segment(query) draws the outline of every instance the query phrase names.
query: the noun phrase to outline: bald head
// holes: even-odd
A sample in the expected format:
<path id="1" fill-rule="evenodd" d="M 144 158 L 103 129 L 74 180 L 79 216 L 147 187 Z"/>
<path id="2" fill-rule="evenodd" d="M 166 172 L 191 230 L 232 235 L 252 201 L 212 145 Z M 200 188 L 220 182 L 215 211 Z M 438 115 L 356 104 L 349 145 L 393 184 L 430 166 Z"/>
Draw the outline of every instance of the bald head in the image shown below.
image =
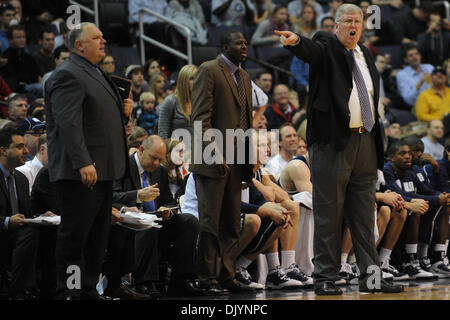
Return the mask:
<path id="1" fill-rule="evenodd" d="M 141 165 L 144 170 L 148 172 L 152 172 L 158 168 L 166 156 L 167 151 L 165 142 L 160 136 L 156 135 L 149 135 L 143 142 L 138 151 L 138 157 Z"/>

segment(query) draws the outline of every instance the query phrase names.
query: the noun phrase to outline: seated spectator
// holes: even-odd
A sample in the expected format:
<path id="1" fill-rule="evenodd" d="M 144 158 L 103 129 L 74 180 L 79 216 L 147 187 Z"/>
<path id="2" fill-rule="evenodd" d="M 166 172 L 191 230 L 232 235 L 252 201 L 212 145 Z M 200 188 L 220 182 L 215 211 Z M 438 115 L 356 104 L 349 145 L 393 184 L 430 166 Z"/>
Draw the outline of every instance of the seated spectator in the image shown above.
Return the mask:
<path id="1" fill-rule="evenodd" d="M 412 42 L 416 42 L 419 34 L 427 31 L 428 27 L 427 23 L 429 16 L 433 9 L 431 2 L 422 2 L 409 12 L 407 12 L 397 17 L 394 24 L 393 23 L 395 38 L 395 43 L 400 44 L 406 44 Z"/>
<path id="2" fill-rule="evenodd" d="M 148 85 L 149 87 L 148 91 L 152 92 L 155 96 L 155 107 L 157 107 L 163 102 L 165 98 L 163 90 L 164 86 L 168 80 L 165 74 L 161 72 L 155 74 L 151 77 Z M 157 112 L 159 112 L 159 108 L 157 108 Z"/>
<path id="3" fill-rule="evenodd" d="M 443 20 L 439 13 L 431 13 L 429 16 L 428 28 L 425 32 L 418 34 L 418 44 L 419 50 L 423 58 L 424 63 L 428 63 L 435 66 L 442 65 L 445 59 L 450 56 L 450 32 L 444 29 L 443 28 Z"/>
<path id="4" fill-rule="evenodd" d="M 192 32 L 192 41 L 197 44 L 206 45 L 208 41 L 208 32 L 206 26 L 205 19 L 202 8 L 198 0 L 173 0 L 169 2 L 169 6 L 172 10 L 172 19 L 177 22 L 189 28 Z M 175 27 L 176 29 L 183 37 L 187 37 L 186 36 L 184 29 Z"/>
<path id="5" fill-rule="evenodd" d="M 269 98 L 268 103 L 270 106 L 272 103 L 272 94 L 271 94 L 273 79 L 272 75 L 269 71 L 265 70 L 260 72 L 256 75 L 255 82 L 263 91 L 268 97 Z"/>
<path id="6" fill-rule="evenodd" d="M 8 101 L 8 119 L 13 121 L 17 123 L 26 118 L 28 109 L 28 104 L 26 96 L 21 94 L 15 94 L 15 95 L 9 98 Z"/>
<path id="7" fill-rule="evenodd" d="M 65 22 L 67 13 L 66 11 L 70 4 L 68 0 L 55 1 L 53 0 L 21 0 L 23 7 L 23 16 L 28 19 L 24 19 L 27 32 L 29 36 L 29 44 L 37 44 L 40 35 L 43 29 L 48 28 L 49 26 L 53 27 L 55 31 L 55 35 L 58 33 L 54 24 L 58 24 L 62 22 Z"/>
<path id="8" fill-rule="evenodd" d="M 40 122 L 37 118 L 26 118 L 18 123 L 17 129 L 24 134 L 24 137 L 26 142 L 26 146 L 29 151 L 27 155 L 27 161 L 32 161 L 39 150 L 39 136 L 45 133 L 45 123 Z"/>
<path id="9" fill-rule="evenodd" d="M 307 144 L 305 139 L 299 136 L 298 137 L 298 145 L 297 150 L 295 155 L 296 157 L 300 156 L 304 156 L 308 153 L 307 148 Z"/>
<path id="10" fill-rule="evenodd" d="M 342 0 L 330 0 L 328 4 L 329 11 L 325 13 L 320 14 L 317 10 L 316 8 L 316 11 L 318 16 L 317 20 L 317 24 L 320 25 L 325 17 L 330 17 L 334 21 L 336 13 L 338 7 L 344 3 L 344 1 Z"/>
<path id="11" fill-rule="evenodd" d="M 280 176 L 282 171 L 293 157 L 295 157 L 298 147 L 298 137 L 295 129 L 291 123 L 285 123 L 280 127 L 279 132 L 279 153 L 272 157 L 267 163 L 264 168 L 267 172 L 274 176 L 276 181 Z"/>
<path id="12" fill-rule="evenodd" d="M 47 165 L 48 161 L 47 147 L 47 143 L 46 134 L 41 134 L 38 139 L 38 151 L 33 159 L 26 162 L 23 166 L 17 167 L 17 170 L 23 173 L 26 177 L 28 179 L 30 195 L 33 187 L 34 182 L 38 173 L 43 167 Z"/>
<path id="13" fill-rule="evenodd" d="M 127 79 L 131 80 L 131 86 L 132 98 L 135 104 L 135 110 L 138 106 L 140 101 L 140 97 L 144 90 L 143 91 L 144 75 L 144 70 L 142 66 L 133 64 L 128 66 L 125 72 L 125 75 Z"/>
<path id="14" fill-rule="evenodd" d="M 270 18 L 272 11 L 272 0 L 252 0 L 252 7 L 254 14 L 254 19 L 253 21 L 255 25 L 258 25 L 265 20 L 269 18 Z"/>
<path id="15" fill-rule="evenodd" d="M 29 225 L 25 219 L 32 217 L 30 205 L 29 187 L 26 177 L 14 168 L 24 164 L 25 155 L 28 151 L 25 145 L 25 140 L 22 134 L 17 131 L 12 131 L 2 130 L 0 133 L 0 146 L 3 150 L 0 156 L 0 176 L 5 186 L 4 192 L 0 192 L 0 252 L 2 264 L 7 261 L 10 261 L 11 280 L 9 284 L 9 296 L 14 300 L 31 300 L 36 298 L 36 267 L 37 247 L 38 239 L 37 230 Z"/>
<path id="16" fill-rule="evenodd" d="M 307 38 L 311 39 L 318 30 L 317 18 L 317 14 L 313 6 L 309 4 L 304 5 L 302 10 L 300 16 L 293 25 L 294 32 L 298 33 Z"/>
<path id="17" fill-rule="evenodd" d="M 446 86 L 447 78 L 445 71 L 442 67 L 438 66 L 433 70 L 431 74 L 432 86 L 427 90 L 421 93 L 417 99 L 416 112 L 417 119 L 423 121 L 429 121 L 437 119 L 442 120 L 445 115 L 450 112 L 450 88 Z"/>
<path id="18" fill-rule="evenodd" d="M 268 97 L 264 92 L 255 82 L 251 81 L 252 89 L 252 106 L 253 110 L 252 127 L 256 129 L 257 128 L 262 124 L 260 121 L 263 116 L 268 104 Z M 263 122 L 267 123 L 267 121 L 264 116 L 264 118 Z"/>
<path id="19" fill-rule="evenodd" d="M 286 6 L 282 5 L 278 5 L 273 9 L 272 18 L 264 21 L 259 24 L 251 39 L 250 44 L 254 46 L 277 47 L 283 47 L 279 40 L 279 36 L 275 35 L 273 31 L 276 30 L 281 30 L 283 31 L 288 30 L 287 19 L 287 11 Z"/>
<path id="20" fill-rule="evenodd" d="M 281 125 L 286 122 L 291 122 L 294 115 L 298 110 L 290 103 L 289 98 L 289 90 L 287 86 L 283 84 L 279 84 L 274 87 L 274 100 L 273 105 L 266 109 L 264 115 L 266 116 L 268 123 L 268 130 L 280 128 Z"/>
<path id="21" fill-rule="evenodd" d="M 3 58 L 9 59 L 6 65 L 0 68 L 1 71 L 5 80 L 14 92 L 33 92 L 37 97 L 42 96 L 41 78 L 38 66 L 32 56 L 25 51 L 26 39 L 26 35 L 24 27 L 20 25 L 14 25 L 8 30 L 7 35 L 10 42 L 10 46 L 3 54 Z"/>
<path id="22" fill-rule="evenodd" d="M 161 68 L 159 63 L 157 60 L 153 59 L 148 59 L 144 66 L 144 70 L 145 72 L 144 77 L 147 82 L 149 82 L 151 77 L 156 73 L 160 73 L 161 72 Z"/>
<path id="23" fill-rule="evenodd" d="M 149 135 L 153 134 L 154 129 L 158 122 L 158 116 L 155 109 L 155 99 L 154 95 L 150 92 L 145 92 L 141 94 L 138 107 L 134 110 L 135 112 L 134 114 L 136 118 L 136 124 L 146 130 Z"/>
<path id="24" fill-rule="evenodd" d="M 34 100 L 30 106 L 28 110 L 27 117 L 30 118 L 36 118 L 40 120 L 41 122 L 45 122 L 45 101 L 43 98 L 39 98 L 35 100 Z"/>
<path id="25" fill-rule="evenodd" d="M 13 19 L 13 23 L 21 24 L 23 23 L 23 19 L 22 6 L 21 0 L 8 0 L 9 4 L 13 6 L 15 10 L 14 18 Z"/>
<path id="26" fill-rule="evenodd" d="M 393 143 L 401 139 L 401 127 L 399 123 L 394 121 L 393 122 L 389 124 L 387 133 L 388 141 L 388 148 Z"/>
<path id="27" fill-rule="evenodd" d="M 444 132 L 443 122 L 440 120 L 431 120 L 427 125 L 427 135 L 422 138 L 425 147 L 424 152 L 429 154 L 436 160 L 442 160 L 444 152 L 444 147 L 439 141 L 443 138 Z"/>
<path id="28" fill-rule="evenodd" d="M 314 10 L 318 16 L 322 15 L 324 12 L 322 8 L 322 7 L 318 1 L 310 0 L 294 0 L 290 2 L 289 3 L 287 9 L 288 9 L 289 15 L 289 21 L 292 26 L 293 26 L 297 23 L 300 18 L 301 20 L 302 13 L 305 5 L 309 5 L 313 6 Z"/>
<path id="29" fill-rule="evenodd" d="M 32 56 L 38 66 L 40 77 L 47 73 L 55 69 L 56 65 L 54 58 L 53 53 L 55 42 L 55 34 L 53 28 L 47 28 L 42 30 L 38 43 L 39 43 L 39 51 L 35 52 Z"/>
<path id="30" fill-rule="evenodd" d="M 431 85 L 431 80 L 430 75 L 433 69 L 433 66 L 428 64 L 421 64 L 421 56 L 416 45 L 407 44 L 404 49 L 404 60 L 408 65 L 397 73 L 396 79 L 397 87 L 401 96 L 411 109 L 416 105 L 416 101 L 419 94 L 428 89 Z"/>
<path id="31" fill-rule="evenodd" d="M 236 26 L 243 27 L 250 24 L 254 19 L 254 12 L 250 7 L 247 0 L 212 0 L 211 9 L 211 23 L 216 26 Z"/>
<path id="32" fill-rule="evenodd" d="M 45 83 L 47 80 L 51 75 L 54 69 L 63 63 L 70 55 L 70 51 L 67 46 L 63 45 L 59 46 L 53 51 L 53 55 L 52 55 L 55 66 L 52 70 L 44 74 L 42 78 L 42 83 L 43 93 L 45 89 Z"/>
<path id="33" fill-rule="evenodd" d="M 143 128 L 138 126 L 134 126 L 131 135 L 128 136 L 128 143 L 129 155 L 131 155 L 137 151 L 142 143 L 147 137 L 148 135 L 147 131 Z"/>
<path id="34" fill-rule="evenodd" d="M 8 49 L 10 45 L 9 42 L 7 35 L 7 30 L 9 29 L 11 21 L 13 20 L 16 12 L 14 8 L 11 4 L 7 3 L 3 3 L 0 7 L 0 34 L 1 52 L 3 52 L 7 49 Z"/>
<path id="35" fill-rule="evenodd" d="M 177 84 L 175 80 L 168 80 L 164 86 L 163 89 L 163 95 L 166 97 L 172 94 L 173 94 L 176 89 Z"/>
<path id="36" fill-rule="evenodd" d="M 112 55 L 105 55 L 105 57 L 100 61 L 99 66 L 108 76 L 110 76 L 114 75 L 116 70 L 115 59 Z"/>
<path id="37" fill-rule="evenodd" d="M 185 178 L 189 174 L 188 167 L 185 163 L 185 144 L 179 140 L 169 139 L 166 140 L 167 151 L 166 158 L 162 161 L 162 165 L 167 169 L 169 178 L 169 187 L 172 194 L 176 200 L 180 195 L 178 192 L 182 186 Z"/>
<path id="38" fill-rule="evenodd" d="M 180 129 L 185 129 L 189 131 L 192 136 L 193 130 L 191 122 L 191 95 L 194 78 L 197 73 L 197 67 L 194 65 L 184 65 L 178 75 L 176 88 L 174 94 L 168 96 L 159 107 L 159 114 L 158 135 L 165 139 L 171 138 L 175 130 Z"/>

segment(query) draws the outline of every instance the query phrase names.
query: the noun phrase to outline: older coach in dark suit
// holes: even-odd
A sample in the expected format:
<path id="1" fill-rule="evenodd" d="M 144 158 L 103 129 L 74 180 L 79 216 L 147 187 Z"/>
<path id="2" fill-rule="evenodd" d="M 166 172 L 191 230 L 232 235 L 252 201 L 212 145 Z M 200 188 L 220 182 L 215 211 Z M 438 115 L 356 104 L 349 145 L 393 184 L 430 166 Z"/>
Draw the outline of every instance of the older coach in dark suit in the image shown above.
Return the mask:
<path id="1" fill-rule="evenodd" d="M 368 277 L 367 268 L 372 265 L 379 266 L 374 237 L 374 218 L 375 186 L 377 178 L 377 168 L 381 169 L 383 165 L 383 149 L 377 109 L 379 96 L 379 80 L 373 57 L 368 49 L 358 42 L 363 29 L 363 13 L 359 7 L 346 3 L 338 8 L 335 19 L 336 27 L 335 35 L 319 31 L 311 40 L 288 31 L 274 31 L 283 38 L 284 45 L 289 48 L 301 59 L 310 64 L 310 98 L 307 110 L 307 137 L 311 158 L 313 190 L 314 216 L 314 282 L 316 295 L 335 295 L 343 293 L 335 284 L 340 267 L 340 254 L 343 219 L 350 229 L 360 272 L 360 291 L 401 292 L 403 287 L 389 284 L 381 279 L 379 286 L 371 289 L 367 282 Z"/>
<path id="2" fill-rule="evenodd" d="M 127 170 L 128 161 L 124 121 L 124 115 L 129 116 L 133 102 L 129 99 L 122 101 L 117 88 L 96 64 L 105 56 L 104 47 L 106 42 L 103 38 L 102 32 L 92 23 L 84 23 L 69 33 L 70 58 L 55 70 L 46 83 L 45 92 L 50 181 L 58 183 L 58 195 L 62 204 L 61 213 L 61 225 L 58 233 L 56 253 L 57 263 L 57 293 L 59 298 L 74 299 L 100 299 L 95 288 L 106 246 L 111 217 L 112 191 L 113 181 L 124 176 Z M 77 266 L 81 272 L 81 281 L 77 281 L 80 275 L 76 268 L 69 266 Z"/>
<path id="3" fill-rule="evenodd" d="M 251 118 L 252 94 L 250 77 L 239 65 L 246 59 L 247 49 L 247 43 L 242 33 L 237 31 L 229 31 L 221 36 L 222 53 L 214 60 L 203 63 L 199 68 L 195 78 L 192 93 L 192 119 L 195 131 L 195 121 L 201 121 L 203 131 L 194 133 L 193 146 L 193 163 L 190 170 L 197 174 L 197 187 L 199 211 L 200 233 L 198 253 L 200 285 L 210 293 L 224 293 L 223 287 L 230 290 L 240 290 L 239 285 L 235 279 L 233 253 L 238 242 L 240 228 L 241 182 L 252 176 L 251 166 L 231 163 L 234 159 L 226 159 L 225 147 L 227 144 L 226 129 L 241 129 L 245 131 L 251 127 Z M 198 150 L 210 143 L 202 142 L 200 137 L 209 129 L 217 129 L 223 136 L 223 149 L 218 145 L 215 156 L 218 160 L 223 157 L 223 162 L 214 160 L 213 164 L 207 164 Z M 236 157 L 236 147 L 232 141 L 231 145 L 234 149 Z"/>

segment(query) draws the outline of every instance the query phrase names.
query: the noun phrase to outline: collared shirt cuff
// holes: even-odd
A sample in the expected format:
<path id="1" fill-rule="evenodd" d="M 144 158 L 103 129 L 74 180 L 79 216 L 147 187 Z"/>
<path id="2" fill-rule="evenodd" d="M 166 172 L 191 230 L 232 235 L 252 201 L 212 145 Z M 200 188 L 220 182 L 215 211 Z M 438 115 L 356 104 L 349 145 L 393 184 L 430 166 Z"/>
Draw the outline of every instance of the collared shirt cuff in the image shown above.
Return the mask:
<path id="1" fill-rule="evenodd" d="M 10 217 L 6 217 L 4 221 L 4 227 L 3 225 L 4 230 L 8 230 L 9 223 Z"/>

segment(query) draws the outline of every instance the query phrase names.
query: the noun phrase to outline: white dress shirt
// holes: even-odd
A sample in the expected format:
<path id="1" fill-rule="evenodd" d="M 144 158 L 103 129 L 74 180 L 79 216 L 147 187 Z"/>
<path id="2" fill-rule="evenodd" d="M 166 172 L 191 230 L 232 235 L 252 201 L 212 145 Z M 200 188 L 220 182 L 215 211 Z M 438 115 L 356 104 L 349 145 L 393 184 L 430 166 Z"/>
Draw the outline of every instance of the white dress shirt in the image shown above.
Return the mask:
<path id="1" fill-rule="evenodd" d="M 31 195 L 31 193 L 33 184 L 38 173 L 41 169 L 43 165 L 39 159 L 35 156 L 32 160 L 28 161 L 22 166 L 16 168 L 16 171 L 17 170 L 24 174 L 28 180 L 29 184 L 29 191 Z"/>
<path id="2" fill-rule="evenodd" d="M 360 47 L 357 45 L 354 51 L 355 62 L 358 66 L 364 79 L 365 84 L 368 92 L 374 123 L 375 121 L 374 97 L 373 99 L 374 92 L 374 88 L 372 80 L 369 69 L 366 62 L 364 55 Z M 358 92 L 355 81 L 353 75 L 353 88 L 350 96 L 349 105 L 350 112 L 351 116 L 350 121 L 350 128 L 357 128 L 363 126 L 361 111 L 361 107 L 359 99 Z"/>

